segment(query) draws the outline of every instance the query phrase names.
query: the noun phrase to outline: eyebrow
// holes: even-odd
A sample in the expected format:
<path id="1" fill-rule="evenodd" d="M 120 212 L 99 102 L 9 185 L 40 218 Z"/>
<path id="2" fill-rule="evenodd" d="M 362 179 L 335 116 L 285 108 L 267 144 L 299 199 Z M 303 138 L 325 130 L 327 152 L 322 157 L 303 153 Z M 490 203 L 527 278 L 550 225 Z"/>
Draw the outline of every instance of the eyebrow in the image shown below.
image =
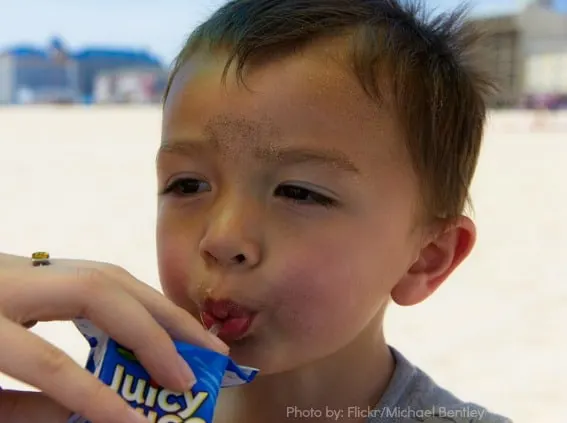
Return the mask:
<path id="1" fill-rule="evenodd" d="M 158 157 L 164 153 L 166 153 L 190 157 L 198 153 L 201 153 L 207 149 L 207 144 L 201 142 L 191 141 L 186 141 L 180 142 L 178 141 L 172 142 L 164 141 L 160 146 L 157 155 Z"/>
<path id="2" fill-rule="evenodd" d="M 284 165 L 302 164 L 307 163 L 323 165 L 332 167 L 353 173 L 361 173 L 356 166 L 345 154 L 337 150 L 282 147 L 272 147 L 270 148 L 262 148 L 253 150 L 255 157 L 266 162 Z M 190 157 L 208 150 L 218 151 L 220 149 L 218 143 L 207 143 L 189 140 L 182 141 L 166 141 L 161 144 L 158 153 L 158 158 L 163 153 L 167 153 Z"/>

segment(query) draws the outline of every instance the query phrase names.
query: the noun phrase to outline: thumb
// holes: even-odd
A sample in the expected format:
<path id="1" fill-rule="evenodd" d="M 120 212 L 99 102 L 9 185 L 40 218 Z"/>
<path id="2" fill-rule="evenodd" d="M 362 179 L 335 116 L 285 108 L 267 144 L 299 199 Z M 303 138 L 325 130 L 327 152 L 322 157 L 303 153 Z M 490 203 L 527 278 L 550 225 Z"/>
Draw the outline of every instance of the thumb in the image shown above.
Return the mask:
<path id="1" fill-rule="evenodd" d="M 46 423 L 66 423 L 72 413 L 40 392 L 27 392 L 4 390 L 0 390 L 0 422 L 21 423 L 39 422 Z"/>

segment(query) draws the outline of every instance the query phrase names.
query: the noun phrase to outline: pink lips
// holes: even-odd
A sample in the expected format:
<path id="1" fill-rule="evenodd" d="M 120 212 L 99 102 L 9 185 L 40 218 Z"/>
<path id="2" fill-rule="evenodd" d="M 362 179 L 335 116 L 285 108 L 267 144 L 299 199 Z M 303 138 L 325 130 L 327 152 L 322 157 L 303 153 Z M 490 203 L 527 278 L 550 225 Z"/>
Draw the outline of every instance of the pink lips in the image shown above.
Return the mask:
<path id="1" fill-rule="evenodd" d="M 204 302 L 201 314 L 201 318 L 205 327 L 209 329 L 214 325 L 219 325 L 220 329 L 217 335 L 224 341 L 232 341 L 240 339 L 248 332 L 256 313 L 230 300 L 216 300 L 208 299 Z"/>

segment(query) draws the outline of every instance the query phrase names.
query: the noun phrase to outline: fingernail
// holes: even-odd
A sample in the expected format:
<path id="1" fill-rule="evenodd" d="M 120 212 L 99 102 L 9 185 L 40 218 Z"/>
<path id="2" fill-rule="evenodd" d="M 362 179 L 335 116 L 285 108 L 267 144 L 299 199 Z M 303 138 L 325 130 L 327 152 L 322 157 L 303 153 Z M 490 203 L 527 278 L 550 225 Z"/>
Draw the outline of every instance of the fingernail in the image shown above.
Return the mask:
<path id="1" fill-rule="evenodd" d="M 218 350 L 223 353 L 228 353 L 229 349 L 228 345 L 222 341 L 222 340 L 212 333 L 208 332 L 208 334 L 211 340 L 214 344 L 217 350 Z"/>
<path id="2" fill-rule="evenodd" d="M 142 412 L 137 410 L 133 408 L 130 408 L 129 412 L 128 421 L 132 423 L 148 423 L 149 420 L 142 414 Z"/>
<path id="3" fill-rule="evenodd" d="M 179 368 L 181 373 L 182 381 L 184 387 L 184 391 L 194 386 L 196 382 L 195 376 L 193 372 L 185 360 L 179 354 Z"/>

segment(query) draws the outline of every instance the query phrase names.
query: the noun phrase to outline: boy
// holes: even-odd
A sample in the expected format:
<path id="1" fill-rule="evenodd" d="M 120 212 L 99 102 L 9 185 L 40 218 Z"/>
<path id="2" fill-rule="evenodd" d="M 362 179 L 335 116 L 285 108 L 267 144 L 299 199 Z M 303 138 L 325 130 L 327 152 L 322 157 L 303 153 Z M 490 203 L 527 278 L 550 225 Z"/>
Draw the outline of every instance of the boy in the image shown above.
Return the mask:
<path id="1" fill-rule="evenodd" d="M 214 422 L 281 422 L 289 420 L 369 422 L 434 421 L 498 422 L 509 421 L 473 404 L 464 403 L 441 388 L 386 343 L 381 326 L 389 298 L 401 305 L 415 305 L 430 296 L 471 251 L 475 240 L 475 225 L 463 214 L 479 152 L 485 118 L 484 96 L 492 86 L 489 80 L 469 58 L 478 36 L 462 21 L 463 11 L 428 19 L 419 3 L 406 4 L 393 0 L 231 0 L 192 34 L 176 61 L 165 96 L 162 141 L 156 162 L 160 190 L 157 235 L 160 276 L 166 295 L 210 327 L 216 324 L 237 362 L 261 369 L 261 376 L 251 385 L 222 391 Z"/>
<path id="2" fill-rule="evenodd" d="M 385 342 L 382 321 L 390 299 L 401 305 L 415 305 L 430 296 L 470 252 L 475 241 L 475 225 L 463 214 L 480 147 L 485 117 L 484 95 L 492 85 L 468 58 L 477 36 L 462 21 L 462 12 L 429 19 L 417 4 L 404 5 L 394 0 L 234 0 L 223 7 L 193 33 L 176 62 L 164 100 L 162 141 L 157 160 L 159 190 L 157 240 L 160 275 L 165 294 L 208 327 L 215 325 L 237 363 L 260 368 L 260 374 L 252 384 L 221 391 L 214 423 L 282 422 L 292 420 L 355 422 L 500 422 L 509 421 L 476 405 L 462 402 L 435 383 Z M 67 408 L 93 416 L 94 421 L 133 421 L 132 410 L 55 349 L 22 330 L 37 320 L 86 315 L 134 351 L 160 383 L 184 390 L 192 374 L 178 360 L 168 334 L 215 348 L 197 321 L 117 268 L 86 263 L 73 270 L 73 262 L 59 261 L 35 270 L 25 258 L 0 255 L 0 339 L 12 348 L 0 349 L 0 370 L 40 388 Z M 35 421 L 58 422 L 66 413 L 45 398 L 4 391 L 0 396 L 0 415 L 12 422 Z"/>

